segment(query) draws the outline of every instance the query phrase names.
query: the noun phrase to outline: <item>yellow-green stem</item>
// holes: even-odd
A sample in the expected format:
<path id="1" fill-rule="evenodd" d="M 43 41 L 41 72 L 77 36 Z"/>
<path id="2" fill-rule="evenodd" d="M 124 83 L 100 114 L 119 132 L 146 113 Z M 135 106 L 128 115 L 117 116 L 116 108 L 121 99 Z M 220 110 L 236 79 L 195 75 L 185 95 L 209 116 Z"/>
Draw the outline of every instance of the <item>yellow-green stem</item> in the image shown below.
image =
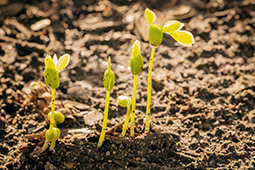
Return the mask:
<path id="1" fill-rule="evenodd" d="M 156 46 L 151 46 L 153 47 L 152 50 L 151 54 L 149 67 L 148 78 L 148 83 L 147 94 L 148 92 L 147 97 L 147 103 L 146 114 L 146 118 L 145 133 L 149 133 L 150 129 L 150 119 L 151 113 L 150 109 L 151 101 L 151 95 L 152 79 L 152 69 L 154 56 L 155 54 Z"/>
<path id="2" fill-rule="evenodd" d="M 106 100 L 104 114 L 103 126 L 102 130 L 98 143 L 97 147 L 100 148 L 102 146 L 105 136 L 107 124 L 108 115 L 109 101 L 110 95 L 110 91 L 107 91 L 106 98 Z"/>
<path id="3" fill-rule="evenodd" d="M 137 79 L 138 75 L 134 75 L 134 79 L 133 90 L 132 107 L 132 109 L 131 114 L 132 112 L 131 119 L 130 132 L 130 136 L 133 137 L 134 137 L 134 125 L 135 115 L 136 99 L 136 95 L 137 83 Z"/>
<path id="4" fill-rule="evenodd" d="M 52 89 L 52 104 L 51 109 L 50 124 L 50 131 L 49 132 L 50 134 L 53 133 L 54 122 L 55 120 L 54 121 L 55 107 L 55 89 Z"/>
<path id="5" fill-rule="evenodd" d="M 130 104 L 128 104 L 127 107 L 126 119 L 124 125 L 122 132 L 120 136 L 120 137 L 124 137 L 125 136 L 129 121 L 130 117 Z"/>

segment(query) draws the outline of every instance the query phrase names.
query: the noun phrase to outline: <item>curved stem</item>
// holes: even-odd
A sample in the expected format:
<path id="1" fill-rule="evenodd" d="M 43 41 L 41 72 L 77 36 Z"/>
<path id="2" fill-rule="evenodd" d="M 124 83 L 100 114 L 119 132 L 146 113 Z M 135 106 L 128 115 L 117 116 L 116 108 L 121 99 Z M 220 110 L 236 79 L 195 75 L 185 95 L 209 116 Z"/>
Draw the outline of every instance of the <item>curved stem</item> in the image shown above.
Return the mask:
<path id="1" fill-rule="evenodd" d="M 123 128 L 122 132 L 120 136 L 120 137 L 124 137 L 125 136 L 129 121 L 130 117 L 130 105 L 128 102 L 127 109 L 126 118 Z"/>
<path id="2" fill-rule="evenodd" d="M 54 122 L 55 120 L 54 121 L 55 109 L 55 89 L 52 89 L 52 104 L 51 109 L 50 124 L 50 128 L 49 132 L 51 135 L 51 131 L 53 133 Z"/>
<path id="3" fill-rule="evenodd" d="M 131 137 L 134 137 L 134 125 L 135 115 L 136 99 L 136 95 L 137 83 L 137 79 L 138 75 L 134 75 L 134 79 L 133 90 L 132 107 L 132 111 L 130 112 L 132 112 L 131 119 L 130 134 Z"/>
<path id="4" fill-rule="evenodd" d="M 151 54 L 149 67 L 148 78 L 148 83 L 147 94 L 148 92 L 147 97 L 147 103 L 146 114 L 146 118 L 145 133 L 149 133 L 150 129 L 150 118 L 151 114 L 150 110 L 151 100 L 151 87 L 152 83 L 151 85 L 152 79 L 152 69 L 154 56 L 155 54 L 156 46 L 152 46 L 153 48 L 152 47 L 152 52 Z"/>
<path id="5" fill-rule="evenodd" d="M 102 146 L 105 136 L 107 124 L 108 115 L 109 101 L 110 95 L 110 91 L 107 91 L 106 98 L 106 100 L 104 112 L 104 117 L 102 130 L 98 143 L 97 147 L 100 148 Z"/>

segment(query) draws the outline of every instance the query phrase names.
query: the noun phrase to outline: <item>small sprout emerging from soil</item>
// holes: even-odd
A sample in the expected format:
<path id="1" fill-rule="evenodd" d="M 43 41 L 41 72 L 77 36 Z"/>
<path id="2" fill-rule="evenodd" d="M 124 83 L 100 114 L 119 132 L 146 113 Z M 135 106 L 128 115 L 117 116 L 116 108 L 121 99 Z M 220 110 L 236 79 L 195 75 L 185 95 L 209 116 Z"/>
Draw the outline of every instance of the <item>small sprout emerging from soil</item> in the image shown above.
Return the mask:
<path id="1" fill-rule="evenodd" d="M 142 55 L 140 53 L 140 43 L 137 39 L 134 44 L 133 44 L 131 56 L 130 62 L 130 66 L 131 72 L 134 76 L 133 92 L 132 109 L 131 121 L 130 132 L 130 136 L 133 137 L 134 137 L 134 124 L 135 116 L 136 98 L 137 82 L 137 78 L 140 73 L 141 73 L 142 69 L 144 63 Z"/>
<path id="2" fill-rule="evenodd" d="M 59 72 L 65 68 L 68 64 L 70 60 L 70 54 L 66 54 L 62 56 L 58 60 L 56 55 L 54 55 L 53 59 L 48 54 L 45 59 L 45 67 L 44 76 L 46 84 L 52 89 L 52 102 L 51 111 L 49 115 L 48 116 L 50 119 L 50 127 L 48 131 L 46 132 L 45 136 L 45 140 L 46 140 L 42 148 L 42 153 L 48 146 L 50 142 L 51 144 L 50 149 L 48 150 L 52 151 L 54 149 L 56 142 L 60 135 L 60 130 L 56 127 L 56 123 L 60 122 L 63 123 L 64 121 L 64 117 L 61 113 L 57 112 L 55 112 L 55 89 L 59 86 L 60 82 L 59 77 Z"/>
<path id="3" fill-rule="evenodd" d="M 111 59 L 109 56 L 108 63 L 108 69 L 105 71 L 104 76 L 104 86 L 107 92 L 106 97 L 105 107 L 104 112 L 104 116 L 103 125 L 100 137 L 98 143 L 97 147 L 100 148 L 102 146 L 105 136 L 107 124 L 108 115 L 109 101 L 110 95 L 110 91 L 113 89 L 115 81 L 115 75 L 113 71 L 111 69 Z"/>
<path id="4" fill-rule="evenodd" d="M 57 127 L 57 124 L 61 124 L 65 121 L 65 117 L 62 113 L 55 111 L 54 116 L 54 125 L 52 126 Z M 47 116 L 47 117 L 50 121 L 51 113 L 51 111 Z"/>
<path id="5" fill-rule="evenodd" d="M 152 73 L 153 60 L 155 53 L 156 47 L 162 43 L 163 37 L 163 33 L 169 34 L 170 35 L 179 43 L 183 45 L 188 47 L 192 46 L 193 43 L 194 45 L 194 39 L 193 35 L 189 32 L 188 31 L 180 30 L 184 25 L 184 24 L 174 20 L 165 22 L 163 29 L 162 26 L 157 24 L 153 24 L 154 21 L 155 23 L 156 17 L 156 16 L 154 12 L 147 8 L 145 10 L 145 15 L 147 22 L 149 25 L 148 38 L 149 36 L 149 42 L 152 46 L 152 50 L 150 60 L 148 78 L 148 86 L 147 90 L 148 90 L 147 98 L 146 119 L 145 133 L 149 133 L 150 129 L 150 119 L 151 113 L 150 109 L 151 101 L 151 85 L 152 77 L 151 79 Z"/>
<path id="6" fill-rule="evenodd" d="M 129 97 L 123 96 L 119 96 L 117 99 L 118 104 L 123 107 L 127 107 L 126 119 L 124 125 L 122 132 L 120 136 L 120 137 L 124 137 L 125 136 L 129 121 L 130 117 L 130 107 L 132 103 L 133 103 L 131 98 Z"/>

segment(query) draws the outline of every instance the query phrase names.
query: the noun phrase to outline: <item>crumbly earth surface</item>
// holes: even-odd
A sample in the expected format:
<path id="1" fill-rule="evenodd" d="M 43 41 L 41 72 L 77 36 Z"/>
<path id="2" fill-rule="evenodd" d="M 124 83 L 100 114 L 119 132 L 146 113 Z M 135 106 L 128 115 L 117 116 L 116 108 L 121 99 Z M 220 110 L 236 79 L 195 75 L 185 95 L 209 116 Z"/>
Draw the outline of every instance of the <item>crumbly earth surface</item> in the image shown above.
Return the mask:
<path id="1" fill-rule="evenodd" d="M 251 0 L 171 0 L 167 1 L 155 0 L 136 0 L 132 1 L 108 0 L 51 0 L 15 1 L 0 1 L 1 16 L 0 45 L 0 169 L 162 169 L 255 169 L 255 73 L 255 2 Z M 156 23 L 163 25 L 167 20 L 178 20 L 186 24 L 183 29 L 193 32 L 196 43 L 190 48 L 181 46 L 168 35 L 164 35 L 163 43 L 157 47 L 153 65 L 151 130 L 149 134 L 144 134 L 144 129 L 147 95 L 147 78 L 151 48 L 148 43 L 147 32 L 148 27 L 143 13 L 147 6 L 157 14 Z M 45 56 L 56 54 L 60 56 L 66 53 L 71 54 L 71 61 L 67 68 L 60 73 L 60 86 L 56 91 L 56 109 L 66 115 L 66 121 L 57 127 L 62 131 L 53 153 L 48 150 L 39 153 L 44 141 L 44 134 L 50 125 L 46 116 L 50 108 L 51 90 L 45 86 L 43 76 Z M 132 45 L 137 38 L 141 43 L 141 53 L 144 58 L 144 69 L 138 77 L 137 105 L 135 127 L 135 138 L 129 138 L 129 128 L 125 138 L 119 138 L 126 112 L 126 108 L 118 106 L 116 98 L 121 95 L 132 96 L 133 77 L 128 68 Z M 107 67 L 108 56 L 112 58 L 112 68 L 116 76 L 116 82 L 111 94 L 106 138 L 101 149 L 96 148 L 102 127 L 106 92 L 103 86 L 103 75 Z"/>

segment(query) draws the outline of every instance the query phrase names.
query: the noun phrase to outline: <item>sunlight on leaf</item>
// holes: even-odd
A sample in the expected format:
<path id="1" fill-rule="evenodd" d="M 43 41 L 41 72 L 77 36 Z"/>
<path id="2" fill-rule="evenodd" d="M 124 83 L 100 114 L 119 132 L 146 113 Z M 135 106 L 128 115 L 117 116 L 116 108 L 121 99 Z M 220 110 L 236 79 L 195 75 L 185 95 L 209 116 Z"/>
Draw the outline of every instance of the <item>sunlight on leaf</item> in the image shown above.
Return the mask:
<path id="1" fill-rule="evenodd" d="M 58 61 L 57 56 L 55 53 L 53 57 L 53 61 L 55 65 L 56 68 L 56 66 Z"/>
<path id="2" fill-rule="evenodd" d="M 56 67 L 58 71 L 59 72 L 65 68 L 69 63 L 70 59 L 70 55 L 68 54 L 64 54 L 64 55 L 60 57 L 57 63 L 57 66 Z"/>
<path id="3" fill-rule="evenodd" d="M 156 20 L 156 16 L 154 12 L 147 8 L 145 10 L 145 16 L 148 24 L 150 25 Z"/>
<path id="4" fill-rule="evenodd" d="M 164 33 L 173 32 L 181 29 L 184 25 L 184 24 L 179 22 L 179 21 L 174 20 L 172 21 L 167 21 L 164 26 L 163 31 Z"/>
<path id="5" fill-rule="evenodd" d="M 127 106 L 132 104 L 132 99 L 130 97 L 124 96 L 119 96 L 117 99 L 118 106 L 119 105 L 123 107 L 129 107 Z"/>
<path id="6" fill-rule="evenodd" d="M 47 55 L 45 59 L 45 67 L 48 68 L 55 69 L 55 65 L 52 58 L 50 57 L 52 56 Z"/>
<path id="7" fill-rule="evenodd" d="M 193 43 L 194 44 L 195 43 L 193 35 L 190 32 L 186 31 L 175 31 L 167 34 L 171 35 L 177 42 L 178 42 L 183 45 L 187 47 L 191 47 Z"/>
<path id="8" fill-rule="evenodd" d="M 132 57 L 133 57 L 139 54 L 140 52 L 140 43 L 137 39 L 133 45 L 132 50 Z"/>

